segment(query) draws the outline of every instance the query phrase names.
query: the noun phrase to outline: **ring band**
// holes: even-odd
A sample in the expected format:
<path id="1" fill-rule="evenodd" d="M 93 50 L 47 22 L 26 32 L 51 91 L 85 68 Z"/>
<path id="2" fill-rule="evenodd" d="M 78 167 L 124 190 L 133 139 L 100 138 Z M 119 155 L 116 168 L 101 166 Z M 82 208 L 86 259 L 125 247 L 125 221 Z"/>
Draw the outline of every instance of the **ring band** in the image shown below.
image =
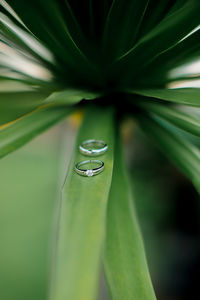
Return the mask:
<path id="1" fill-rule="evenodd" d="M 108 148 L 108 145 L 103 141 L 101 140 L 89 139 L 85 141 L 79 146 L 79 148 L 80 152 L 85 155 L 90 156 L 97 156 L 102 154 L 106 152 Z"/>
<path id="2" fill-rule="evenodd" d="M 85 160 L 87 161 L 83 161 L 76 164 L 75 169 L 76 173 L 78 173 L 80 175 L 88 177 L 91 177 L 100 173 L 104 170 L 104 163 L 100 160 Z M 88 164 L 89 163 L 95 163 L 100 166 L 99 167 L 91 169 L 82 169 L 79 167 L 86 165 L 84 164 Z"/>

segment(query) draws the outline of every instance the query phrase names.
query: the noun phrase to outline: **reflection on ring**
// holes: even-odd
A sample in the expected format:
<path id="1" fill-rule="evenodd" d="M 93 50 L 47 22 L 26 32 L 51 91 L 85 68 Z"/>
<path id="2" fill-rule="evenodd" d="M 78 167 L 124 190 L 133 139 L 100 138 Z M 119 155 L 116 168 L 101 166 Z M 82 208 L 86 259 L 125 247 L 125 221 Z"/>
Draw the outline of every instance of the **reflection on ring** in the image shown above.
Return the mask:
<path id="1" fill-rule="evenodd" d="M 90 156 L 96 156 L 104 154 L 107 151 L 108 147 L 108 146 L 104 141 L 100 140 L 90 139 L 83 142 L 82 143 L 79 147 L 80 152 L 85 155 Z"/>
<path id="2" fill-rule="evenodd" d="M 91 177 L 100 173 L 104 170 L 104 163 L 100 160 L 85 160 L 87 161 L 82 161 L 76 164 L 75 169 L 76 173 L 78 173 L 80 175 L 88 177 Z M 90 163 L 94 164 L 93 163 L 98 165 L 98 167 L 90 169 L 85 169 L 79 168 L 87 164 L 92 164 Z"/>

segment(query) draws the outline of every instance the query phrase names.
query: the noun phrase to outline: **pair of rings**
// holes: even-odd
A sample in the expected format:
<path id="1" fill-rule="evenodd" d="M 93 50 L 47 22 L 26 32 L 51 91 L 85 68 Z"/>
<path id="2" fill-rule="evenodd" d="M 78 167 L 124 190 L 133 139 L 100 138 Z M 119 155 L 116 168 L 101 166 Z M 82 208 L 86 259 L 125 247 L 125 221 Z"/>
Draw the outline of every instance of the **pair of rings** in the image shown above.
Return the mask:
<path id="1" fill-rule="evenodd" d="M 80 162 L 76 164 L 75 169 L 76 173 L 83 176 L 90 177 L 91 177 L 100 173 L 104 170 L 104 163 L 100 160 L 86 160 Z M 90 139 L 85 141 L 79 146 L 79 150 L 83 155 L 90 156 L 98 156 L 103 154 L 107 151 L 108 147 L 108 146 L 105 142 L 101 140 Z M 85 165 L 93 165 L 96 167 L 92 168 L 84 168 Z"/>

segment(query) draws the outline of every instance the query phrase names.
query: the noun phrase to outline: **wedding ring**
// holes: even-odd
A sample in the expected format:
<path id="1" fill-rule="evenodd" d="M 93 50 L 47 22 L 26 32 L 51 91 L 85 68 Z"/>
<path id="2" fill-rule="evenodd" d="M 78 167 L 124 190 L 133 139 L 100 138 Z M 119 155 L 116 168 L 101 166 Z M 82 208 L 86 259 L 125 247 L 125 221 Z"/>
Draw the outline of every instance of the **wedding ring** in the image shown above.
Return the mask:
<path id="1" fill-rule="evenodd" d="M 82 161 L 76 164 L 75 169 L 76 173 L 78 173 L 80 175 L 88 177 L 91 177 L 100 173 L 104 170 L 104 163 L 100 160 L 85 160 L 87 161 Z M 81 167 L 87 164 L 92 164 L 97 164 L 98 167 L 90 169 L 85 169 Z"/>
<path id="2" fill-rule="evenodd" d="M 85 141 L 84 141 L 79 147 L 80 152 L 85 155 L 90 156 L 97 156 L 102 154 L 106 152 L 108 148 L 108 145 L 103 141 L 101 140 L 89 139 Z"/>

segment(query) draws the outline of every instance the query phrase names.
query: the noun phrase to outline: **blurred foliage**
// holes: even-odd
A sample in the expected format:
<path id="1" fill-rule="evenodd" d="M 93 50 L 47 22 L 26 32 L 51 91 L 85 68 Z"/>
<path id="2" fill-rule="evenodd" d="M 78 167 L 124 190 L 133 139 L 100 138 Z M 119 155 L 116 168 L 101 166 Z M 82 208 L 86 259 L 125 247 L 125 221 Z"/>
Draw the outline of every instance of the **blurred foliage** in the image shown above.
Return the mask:
<path id="1" fill-rule="evenodd" d="M 0 290 L 1 298 L 6 300 L 13 299 L 19 300 L 26 299 L 45 299 L 47 295 L 47 289 L 50 253 L 49 248 L 53 227 L 52 221 L 54 218 L 55 200 L 58 196 L 57 189 L 58 180 L 57 179 L 59 170 L 58 165 L 59 149 L 56 144 L 59 140 L 54 133 L 52 137 L 49 133 L 44 137 L 40 138 L 21 150 L 0 161 L 0 188 L 1 192 L 0 201 L 0 218 L 1 222 L 0 231 L 1 240 L 0 261 Z M 54 141 L 51 139 L 54 135 Z"/>

